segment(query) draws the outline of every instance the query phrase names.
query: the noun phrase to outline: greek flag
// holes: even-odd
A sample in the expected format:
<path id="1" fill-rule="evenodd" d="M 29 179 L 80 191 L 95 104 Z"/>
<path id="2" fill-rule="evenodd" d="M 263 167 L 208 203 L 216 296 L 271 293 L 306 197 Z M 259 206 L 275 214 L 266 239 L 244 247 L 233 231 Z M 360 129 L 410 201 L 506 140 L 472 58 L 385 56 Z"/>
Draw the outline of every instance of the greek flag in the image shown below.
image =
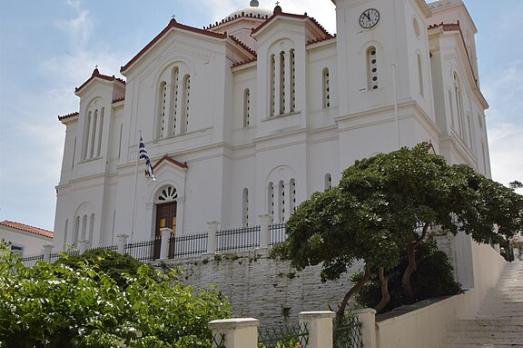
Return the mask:
<path id="1" fill-rule="evenodd" d="M 154 172 L 152 164 L 149 156 L 146 150 L 143 140 L 142 136 L 140 136 L 139 153 L 139 160 L 145 160 L 146 168 L 146 176 L 154 181 L 156 181 L 156 177 L 154 176 Z"/>

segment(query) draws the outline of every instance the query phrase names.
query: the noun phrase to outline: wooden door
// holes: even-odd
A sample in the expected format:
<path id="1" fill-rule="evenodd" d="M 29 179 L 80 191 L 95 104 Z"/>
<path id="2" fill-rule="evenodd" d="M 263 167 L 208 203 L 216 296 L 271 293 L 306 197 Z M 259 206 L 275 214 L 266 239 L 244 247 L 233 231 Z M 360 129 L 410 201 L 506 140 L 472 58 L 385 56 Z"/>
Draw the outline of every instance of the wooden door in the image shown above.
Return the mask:
<path id="1" fill-rule="evenodd" d="M 158 205 L 157 206 L 156 223 L 155 236 L 158 240 L 161 236 L 160 228 L 169 228 L 173 230 L 173 237 L 176 232 L 176 222 L 177 204 L 178 203 L 174 202 Z M 155 258 L 158 258 L 160 254 L 160 245 L 158 242 L 155 246 L 154 254 Z"/>

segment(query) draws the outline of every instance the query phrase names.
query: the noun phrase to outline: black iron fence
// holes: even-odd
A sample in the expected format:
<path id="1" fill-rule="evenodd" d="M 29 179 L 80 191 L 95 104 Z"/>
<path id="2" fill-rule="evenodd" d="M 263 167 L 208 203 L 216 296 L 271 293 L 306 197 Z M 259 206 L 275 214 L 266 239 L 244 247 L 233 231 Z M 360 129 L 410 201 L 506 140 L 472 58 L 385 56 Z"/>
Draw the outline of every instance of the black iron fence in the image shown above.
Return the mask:
<path id="1" fill-rule="evenodd" d="M 307 326 L 303 324 L 288 325 L 290 324 L 276 327 L 262 327 L 258 328 L 258 346 L 261 348 L 275 348 L 279 346 L 288 346 L 304 348 L 308 348 L 309 338 L 309 330 Z"/>
<path id="2" fill-rule="evenodd" d="M 343 324 L 334 327 L 334 348 L 362 348 L 363 344 L 361 334 L 361 324 L 357 317 L 351 317 L 345 317 Z"/>
<path id="3" fill-rule="evenodd" d="M 225 345 L 225 334 L 214 334 L 212 338 L 212 348 L 226 348 Z"/>
<path id="4" fill-rule="evenodd" d="M 283 242 L 287 239 L 286 232 L 286 224 L 284 223 L 280 223 L 278 224 L 273 224 L 269 226 L 269 245 L 272 245 Z"/>
<path id="5" fill-rule="evenodd" d="M 216 251 L 232 251 L 247 250 L 256 248 L 260 246 L 260 226 L 256 226 L 254 227 L 246 227 L 242 228 L 218 231 L 216 234 Z"/>
<path id="6" fill-rule="evenodd" d="M 246 251 L 260 247 L 260 239 L 261 227 L 259 226 L 222 230 L 216 232 L 216 252 Z M 209 252 L 208 245 L 209 237 L 207 233 L 193 235 L 173 237 L 169 239 L 168 259 L 198 256 Z M 161 238 L 153 239 L 155 240 L 136 242 L 125 244 L 124 252 L 140 261 L 152 261 L 160 258 Z M 270 246 L 282 242 L 286 240 L 286 223 L 275 224 L 269 225 L 269 229 L 268 242 Z M 44 255 L 33 256 L 20 259 L 26 266 L 30 267 L 40 260 L 54 262 L 58 260 L 60 256 L 58 253 L 53 253 L 48 260 L 44 260 Z M 117 251 L 118 247 L 115 245 L 87 249 L 86 251 L 106 250 L 113 251 Z M 75 256 L 80 254 L 78 248 L 66 251 L 67 254 Z"/>
<path id="7" fill-rule="evenodd" d="M 153 240 L 133 243 L 127 244 L 125 247 L 125 253 L 133 257 L 139 261 L 152 261 L 158 259 L 160 256 L 161 239 L 158 238 Z"/>
<path id="8" fill-rule="evenodd" d="M 207 253 L 208 237 L 208 233 L 189 236 L 171 237 L 169 241 L 169 258 L 176 258 L 183 257 L 198 256 Z"/>

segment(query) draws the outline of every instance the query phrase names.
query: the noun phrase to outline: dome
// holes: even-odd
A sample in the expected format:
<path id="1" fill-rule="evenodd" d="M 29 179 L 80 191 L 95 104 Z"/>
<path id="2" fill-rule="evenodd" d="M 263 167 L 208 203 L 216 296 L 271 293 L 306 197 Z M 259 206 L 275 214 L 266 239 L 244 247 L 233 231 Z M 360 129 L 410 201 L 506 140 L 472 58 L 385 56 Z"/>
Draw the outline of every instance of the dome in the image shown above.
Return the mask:
<path id="1" fill-rule="evenodd" d="M 231 20 L 237 17 L 249 17 L 262 18 L 266 18 L 270 17 L 273 13 L 273 11 L 269 9 L 261 8 L 259 6 L 259 2 L 256 0 L 252 0 L 249 7 L 235 11 L 227 16 L 226 16 L 224 20 Z"/>

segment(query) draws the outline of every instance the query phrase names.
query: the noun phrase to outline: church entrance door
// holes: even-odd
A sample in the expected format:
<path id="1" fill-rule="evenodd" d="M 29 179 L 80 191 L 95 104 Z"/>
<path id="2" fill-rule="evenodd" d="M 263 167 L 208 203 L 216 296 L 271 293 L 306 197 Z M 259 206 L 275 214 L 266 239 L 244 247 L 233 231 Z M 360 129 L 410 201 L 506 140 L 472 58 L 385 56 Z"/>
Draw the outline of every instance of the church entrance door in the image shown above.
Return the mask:
<path id="1" fill-rule="evenodd" d="M 155 237 L 157 239 L 161 238 L 161 228 L 169 228 L 173 230 L 172 238 L 176 232 L 176 223 L 177 203 L 176 201 L 168 203 L 162 204 L 157 205 L 156 222 Z M 160 254 L 160 247 L 159 242 L 155 247 L 154 254 L 155 258 L 159 258 Z"/>

